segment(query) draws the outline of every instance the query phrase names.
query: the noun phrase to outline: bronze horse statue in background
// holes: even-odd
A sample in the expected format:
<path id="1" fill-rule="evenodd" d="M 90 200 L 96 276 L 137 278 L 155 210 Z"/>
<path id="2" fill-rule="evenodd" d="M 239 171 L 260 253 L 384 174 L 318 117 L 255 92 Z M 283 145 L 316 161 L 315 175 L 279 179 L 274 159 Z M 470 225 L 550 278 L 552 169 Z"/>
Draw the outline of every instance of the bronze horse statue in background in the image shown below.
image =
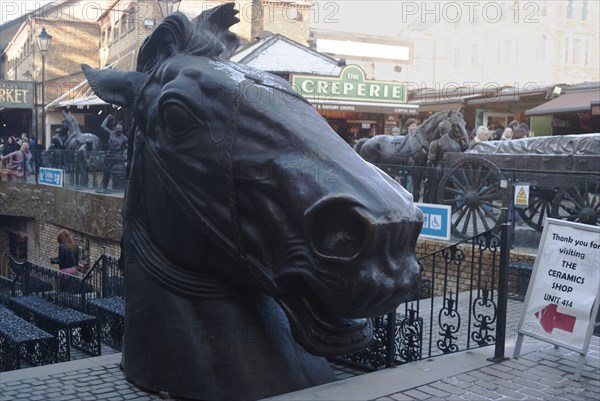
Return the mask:
<path id="1" fill-rule="evenodd" d="M 87 145 L 89 151 L 98 151 L 101 147 L 101 141 L 97 136 L 91 133 L 82 133 L 79 123 L 71 113 L 67 113 L 63 110 L 63 119 L 62 124 L 56 135 L 52 136 L 52 143 L 54 148 L 68 150 L 80 150 L 82 146 Z"/>
<path id="2" fill-rule="evenodd" d="M 448 110 L 435 113 L 425 120 L 415 131 L 404 136 L 379 135 L 367 140 L 360 140 L 355 146 L 356 152 L 367 161 L 376 164 L 399 164 L 416 166 L 412 175 L 414 201 L 420 200 L 421 185 L 430 145 L 433 141 L 439 139 L 442 134 L 441 126 L 450 124 L 451 128 L 449 136 L 457 142 L 463 151 L 468 148 L 469 140 L 466 130 L 466 123 L 460 111 L 454 110 Z"/>
<path id="3" fill-rule="evenodd" d="M 130 109 L 134 113 L 135 132 L 130 160 L 131 167 L 123 212 L 124 226 L 122 248 L 125 272 L 125 327 L 122 365 L 127 379 L 149 390 L 192 399 L 259 399 L 333 381 L 336 377 L 324 357 L 357 352 L 369 344 L 372 333 L 370 317 L 391 312 L 417 288 L 420 273 L 414 252 L 423 217 L 411 200 L 411 195 L 394 180 L 359 157 L 329 126 L 316 110 L 282 78 L 226 60 L 240 41 L 228 28 L 238 21 L 232 2 L 204 12 L 192 21 L 179 12 L 165 18 L 141 47 L 136 71 L 98 70 L 82 66 L 93 91 L 103 100 Z"/>

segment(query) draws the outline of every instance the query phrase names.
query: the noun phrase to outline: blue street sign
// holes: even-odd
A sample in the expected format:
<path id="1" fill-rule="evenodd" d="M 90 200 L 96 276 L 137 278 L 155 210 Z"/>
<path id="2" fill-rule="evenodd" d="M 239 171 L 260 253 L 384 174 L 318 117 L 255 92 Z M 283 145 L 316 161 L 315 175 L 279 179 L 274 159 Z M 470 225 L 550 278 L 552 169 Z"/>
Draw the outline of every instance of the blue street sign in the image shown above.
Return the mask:
<path id="1" fill-rule="evenodd" d="M 64 171 L 60 169 L 48 168 L 44 167 L 40 167 L 38 179 L 38 183 L 41 184 L 58 187 L 62 187 L 64 179 Z"/>
<path id="2" fill-rule="evenodd" d="M 445 205 L 440 205 L 424 203 L 415 203 L 418 208 L 420 208 L 424 215 L 424 223 L 419 237 L 426 238 L 448 240 L 450 239 L 451 226 L 451 222 L 450 218 L 451 214 L 451 206 Z"/>

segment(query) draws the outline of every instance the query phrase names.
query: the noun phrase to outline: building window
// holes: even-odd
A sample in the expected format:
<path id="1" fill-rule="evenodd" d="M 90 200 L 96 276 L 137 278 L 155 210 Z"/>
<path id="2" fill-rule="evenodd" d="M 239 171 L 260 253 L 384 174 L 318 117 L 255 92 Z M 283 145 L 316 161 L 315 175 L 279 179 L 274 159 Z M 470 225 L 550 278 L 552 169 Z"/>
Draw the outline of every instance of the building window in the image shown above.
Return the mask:
<path id="1" fill-rule="evenodd" d="M 512 51 L 512 40 L 507 40 L 505 41 L 504 54 L 504 62 L 507 64 L 509 64 L 513 62 Z"/>
<path id="2" fill-rule="evenodd" d="M 587 10 L 588 2 L 587 0 L 583 0 L 582 5 L 581 19 L 584 21 L 587 20 Z"/>
<path id="3" fill-rule="evenodd" d="M 120 25 L 118 20 L 114 25 L 113 30 L 113 42 L 115 42 L 119 40 Z"/>
<path id="4" fill-rule="evenodd" d="M 564 63 L 567 64 L 569 60 L 569 38 L 565 38 L 564 47 Z"/>
<path id="5" fill-rule="evenodd" d="M 454 47 L 454 54 L 453 65 L 455 69 L 461 68 L 460 67 L 460 48 L 456 47 L 455 49 Z"/>
<path id="6" fill-rule="evenodd" d="M 121 28 L 120 36 L 122 37 L 126 35 L 129 30 L 127 24 L 128 24 L 128 20 L 126 17 L 126 15 L 124 15 L 120 22 Z"/>
<path id="7" fill-rule="evenodd" d="M 497 44 L 497 64 L 501 64 L 502 62 L 502 55 L 503 43 L 499 41 Z"/>
<path id="8" fill-rule="evenodd" d="M 568 19 L 572 19 L 573 17 L 573 0 L 568 0 L 567 11 L 567 17 Z"/>
<path id="9" fill-rule="evenodd" d="M 471 55 L 471 66 L 475 67 L 481 65 L 481 63 L 479 51 L 479 46 L 478 44 L 474 44 L 473 46 L 472 44 Z"/>
<path id="10" fill-rule="evenodd" d="M 546 17 L 548 15 L 547 0 L 546 0 L 542 3 L 541 10 L 541 16 Z"/>
<path id="11" fill-rule="evenodd" d="M 542 61 L 542 62 L 546 60 L 546 45 L 547 39 L 546 35 L 541 35 L 543 36 L 538 37 L 538 42 L 537 46 L 536 59 L 538 61 Z"/>
<path id="12" fill-rule="evenodd" d="M 136 15 L 135 10 L 132 6 L 132 8 L 127 16 L 128 22 L 128 27 L 129 31 L 133 31 L 135 29 L 136 21 Z"/>
<path id="13" fill-rule="evenodd" d="M 572 62 L 574 64 L 580 64 L 581 62 L 581 40 L 579 39 L 573 39 L 573 43 Z"/>

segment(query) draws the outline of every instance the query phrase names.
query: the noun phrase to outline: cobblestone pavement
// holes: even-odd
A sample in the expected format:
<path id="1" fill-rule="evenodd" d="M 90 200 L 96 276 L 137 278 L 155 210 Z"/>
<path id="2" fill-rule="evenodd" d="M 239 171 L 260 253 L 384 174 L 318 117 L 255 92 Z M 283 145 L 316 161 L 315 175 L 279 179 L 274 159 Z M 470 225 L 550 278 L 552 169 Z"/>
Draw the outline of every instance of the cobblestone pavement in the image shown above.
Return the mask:
<path id="1" fill-rule="evenodd" d="M 127 381 L 118 365 L 121 353 L 112 355 L 33 368 L 0 374 L 0 400 L 4 401 L 15 400 L 39 401 L 46 400 L 57 401 L 78 400 L 85 401 L 108 400 L 155 400 L 162 399 L 159 395 L 148 393 L 133 386 Z M 18 377 L 18 373 L 22 373 L 24 378 L 15 380 L 9 380 Z M 39 375 L 32 372 L 40 372 Z M 28 372 L 33 373 L 27 376 Z M 8 377 L 9 381 L 5 381 Z"/>
<path id="2" fill-rule="evenodd" d="M 600 337 L 593 337 L 580 381 L 574 381 L 573 375 L 578 359 L 577 353 L 533 340 L 526 337 L 520 357 L 516 360 L 512 356 L 516 329 L 522 306 L 521 302 L 509 300 L 506 331 L 507 347 L 505 354 L 509 359 L 497 364 L 487 360 L 494 355 L 494 347 L 489 347 L 432 358 L 368 374 L 356 375 L 357 372 L 336 370 L 341 381 L 273 398 L 279 400 L 360 400 L 381 401 L 426 400 L 541 400 L 547 401 L 570 400 L 600 401 Z M 153 394 L 143 391 L 127 382 L 119 366 L 121 354 L 103 348 L 103 357 L 85 358 L 64 363 L 0 373 L 0 401 L 25 400 L 49 400 L 53 401 L 86 400 L 150 400 L 169 399 L 168 394 Z M 530 247 L 533 254 L 540 234 L 526 233 L 527 242 L 522 240 L 516 245 Z"/>
<path id="3" fill-rule="evenodd" d="M 512 358 L 499 364 L 493 364 L 483 368 L 442 379 L 387 396 L 378 398 L 377 401 L 430 400 L 539 400 L 551 401 L 568 400 L 573 401 L 577 400 L 594 401 L 600 400 L 600 342 L 598 337 L 593 337 L 580 381 L 575 381 L 572 376 L 578 360 L 578 353 L 562 349 L 556 349 L 550 345 L 538 351 L 523 355 L 516 359 Z"/>
<path id="4" fill-rule="evenodd" d="M 288 398 L 285 394 L 276 398 L 282 400 L 354 400 L 358 399 L 382 401 L 425 400 L 571 400 L 597 401 L 600 397 L 600 338 L 593 337 L 581 380 L 573 381 L 573 374 L 578 358 L 578 354 L 562 349 L 556 349 L 550 345 L 538 346 L 535 350 L 523 354 L 517 359 L 511 358 L 499 364 L 484 360 L 483 366 L 428 382 L 428 375 L 419 373 L 420 368 L 415 365 L 429 366 L 422 371 L 432 371 L 432 377 L 436 375 L 435 370 L 451 370 L 449 365 L 456 364 L 451 358 L 460 355 L 444 356 L 417 362 L 412 369 L 408 364 L 398 368 L 362 375 L 337 382 L 335 391 L 320 396 L 309 389 L 294 393 Z M 4 373 L 0 374 L 0 401 L 23 400 L 49 400 L 56 401 L 79 400 L 87 401 L 104 400 L 148 400 L 169 399 L 168 395 L 151 394 L 135 387 L 128 383 L 118 365 L 120 353 L 106 356 Z M 352 385 L 353 380 L 359 380 L 364 394 L 386 392 L 385 387 L 392 387 L 402 381 L 405 389 L 373 398 L 361 398 Z M 417 371 L 416 375 L 406 375 L 409 370 Z M 493 348 L 487 347 L 488 355 L 493 354 Z"/>

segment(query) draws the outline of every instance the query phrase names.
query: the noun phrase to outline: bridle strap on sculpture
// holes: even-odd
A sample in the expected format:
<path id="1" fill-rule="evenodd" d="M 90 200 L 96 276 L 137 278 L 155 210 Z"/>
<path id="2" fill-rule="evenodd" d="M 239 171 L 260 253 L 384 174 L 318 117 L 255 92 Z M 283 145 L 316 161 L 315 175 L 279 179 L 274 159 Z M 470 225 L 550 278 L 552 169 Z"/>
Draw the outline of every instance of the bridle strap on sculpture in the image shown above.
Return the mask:
<path id="1" fill-rule="evenodd" d="M 224 252 L 249 271 L 252 276 L 256 279 L 268 294 L 275 298 L 279 297 L 279 289 L 273 280 L 267 273 L 267 269 L 255 258 L 247 254 L 240 224 L 239 213 L 233 169 L 233 153 L 236 141 L 239 119 L 239 111 L 243 90 L 240 90 L 233 100 L 232 108 L 233 112 L 231 118 L 228 122 L 228 131 L 225 150 L 224 148 L 225 182 L 228 187 L 227 199 L 233 231 L 234 241 L 230 240 L 223 232 L 202 215 L 170 176 L 151 147 L 146 143 L 147 139 L 145 137 L 140 153 L 158 179 L 160 184 L 173 198 L 177 205 L 182 211 L 204 235 Z M 240 85 L 244 84 L 252 81 L 243 81 Z M 169 265 L 164 265 L 165 270 Z"/>

